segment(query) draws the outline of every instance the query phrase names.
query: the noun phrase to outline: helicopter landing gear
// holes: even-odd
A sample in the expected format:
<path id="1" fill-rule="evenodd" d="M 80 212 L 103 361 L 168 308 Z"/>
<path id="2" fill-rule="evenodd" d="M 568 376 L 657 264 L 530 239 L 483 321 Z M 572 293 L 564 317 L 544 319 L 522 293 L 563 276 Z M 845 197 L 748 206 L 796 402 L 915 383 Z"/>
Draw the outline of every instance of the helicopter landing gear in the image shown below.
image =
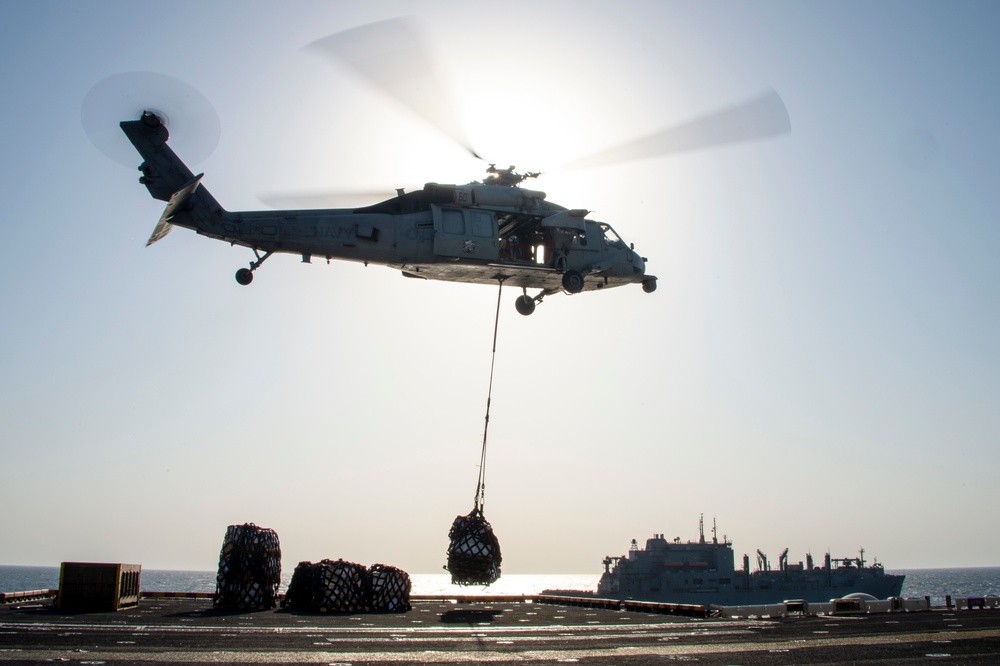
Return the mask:
<path id="1" fill-rule="evenodd" d="M 523 287 L 523 295 L 518 297 L 515 301 L 515 307 L 518 313 L 524 316 L 530 315 L 535 311 L 536 304 L 541 303 L 544 297 L 551 294 L 556 293 L 557 290 L 551 289 L 546 289 L 539 292 L 537 296 L 532 297 L 527 294 L 527 289 Z"/>
<path id="2" fill-rule="evenodd" d="M 262 257 L 256 248 L 252 248 L 257 260 L 249 263 L 250 268 L 242 268 L 237 271 L 235 275 L 235 279 L 240 285 L 247 286 L 253 281 L 253 272 L 257 270 L 260 266 L 273 252 L 268 250 Z"/>
<path id="3" fill-rule="evenodd" d="M 647 293 L 651 293 L 655 291 L 657 287 L 657 278 L 653 277 L 648 277 L 643 279 L 641 284 L 644 292 Z"/>
<path id="4" fill-rule="evenodd" d="M 580 272 L 573 270 L 565 272 L 562 277 L 562 286 L 568 293 L 573 294 L 579 293 L 583 290 L 584 282 L 584 277 Z"/>

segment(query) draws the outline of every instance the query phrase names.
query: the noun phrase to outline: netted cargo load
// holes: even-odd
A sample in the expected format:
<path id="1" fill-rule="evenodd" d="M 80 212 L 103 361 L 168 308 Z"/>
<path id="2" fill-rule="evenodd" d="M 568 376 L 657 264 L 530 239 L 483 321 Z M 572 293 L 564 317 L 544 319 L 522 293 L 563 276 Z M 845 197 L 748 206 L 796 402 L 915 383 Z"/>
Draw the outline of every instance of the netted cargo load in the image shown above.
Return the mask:
<path id="1" fill-rule="evenodd" d="M 451 573 L 452 583 L 460 585 L 490 585 L 500 577 L 501 554 L 499 543 L 490 524 L 482 514 L 478 507 L 467 516 L 457 516 L 448 535 L 451 540 L 447 553 L 448 557 L 447 570 Z"/>
<path id="2" fill-rule="evenodd" d="M 409 575 L 404 571 L 395 567 L 381 564 L 374 564 L 368 570 L 370 598 L 370 609 L 375 612 L 395 612 L 411 610 L 410 599 L 411 583 Z"/>
<path id="3" fill-rule="evenodd" d="M 369 608 L 369 590 L 368 569 L 362 565 L 342 560 L 335 561 L 327 559 L 317 563 L 302 562 L 297 566 L 281 606 L 293 609 L 323 612 L 366 612 Z"/>
<path id="4" fill-rule="evenodd" d="M 315 565 L 308 561 L 304 561 L 297 564 L 281 604 L 282 608 L 289 608 L 303 610 L 316 610 L 313 606 L 314 571 Z"/>
<path id="5" fill-rule="evenodd" d="M 322 612 L 363 612 L 368 610 L 367 570 L 365 566 L 340 559 L 336 561 L 326 559 L 318 563 L 314 588 L 318 610 Z"/>
<path id="6" fill-rule="evenodd" d="M 279 539 L 275 531 L 249 523 L 241 525 L 228 526 L 220 555 L 214 608 L 234 610 L 260 610 L 274 608 L 277 604 L 278 589 L 280 584 L 280 562 L 281 556 Z"/>

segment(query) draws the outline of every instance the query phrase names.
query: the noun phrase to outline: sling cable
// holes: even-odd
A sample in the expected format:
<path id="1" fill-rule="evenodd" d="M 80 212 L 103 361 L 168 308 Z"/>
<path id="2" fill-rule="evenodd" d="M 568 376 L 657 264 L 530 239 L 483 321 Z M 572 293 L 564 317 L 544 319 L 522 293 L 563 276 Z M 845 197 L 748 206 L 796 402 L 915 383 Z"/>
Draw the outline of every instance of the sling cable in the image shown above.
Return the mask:
<path id="1" fill-rule="evenodd" d="M 474 501 L 474 509 L 466 516 L 457 516 L 449 532 L 450 544 L 447 552 L 448 562 L 446 568 L 451 574 L 452 583 L 460 585 L 488 585 L 496 581 L 500 576 L 501 553 L 499 543 L 490 524 L 483 515 L 487 445 L 493 380 L 496 355 L 496 346 L 502 288 L 505 277 L 498 277 L 499 286 L 493 336 L 492 356 L 482 445 L 478 477 Z"/>

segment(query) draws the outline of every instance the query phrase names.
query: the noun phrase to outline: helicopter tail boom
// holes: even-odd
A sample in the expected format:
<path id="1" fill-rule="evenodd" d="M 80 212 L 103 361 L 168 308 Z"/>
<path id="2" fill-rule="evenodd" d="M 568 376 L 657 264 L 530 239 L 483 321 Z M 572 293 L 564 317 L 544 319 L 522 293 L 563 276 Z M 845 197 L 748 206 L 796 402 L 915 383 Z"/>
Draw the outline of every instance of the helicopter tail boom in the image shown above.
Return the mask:
<path id="1" fill-rule="evenodd" d="M 169 133 L 157 115 L 145 111 L 138 120 L 121 121 L 121 128 L 144 160 L 138 169 L 142 172 L 139 180 L 147 189 L 153 198 L 168 203 L 146 246 L 155 242 L 167 234 L 175 223 L 215 237 L 214 229 L 225 216 L 225 211 L 205 188 L 199 186 L 202 175 L 195 176 L 167 144 Z"/>

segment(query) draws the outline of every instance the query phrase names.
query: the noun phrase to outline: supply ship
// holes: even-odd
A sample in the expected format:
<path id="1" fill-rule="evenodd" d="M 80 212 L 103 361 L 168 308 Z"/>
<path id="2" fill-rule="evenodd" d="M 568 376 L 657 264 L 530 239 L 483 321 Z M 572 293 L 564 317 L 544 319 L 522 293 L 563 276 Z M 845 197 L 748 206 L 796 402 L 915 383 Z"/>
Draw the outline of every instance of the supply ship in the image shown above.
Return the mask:
<path id="1" fill-rule="evenodd" d="M 778 557 L 778 566 L 775 570 L 764 553 L 757 551 L 757 570 L 750 572 L 750 558 L 744 554 L 742 570 L 735 569 L 732 543 L 725 537 L 719 542 L 714 525 L 712 541 L 705 541 L 703 519 L 700 523 L 699 541 L 682 543 L 678 538 L 668 542 L 661 533 L 648 539 L 643 550 L 634 539 L 627 555 L 605 557 L 605 570 L 599 582 L 597 592 L 599 597 L 687 604 L 728 606 L 779 603 L 788 600 L 805 600 L 811 602 L 825 602 L 853 593 L 865 593 L 881 600 L 900 595 L 905 576 L 886 573 L 883 566 L 876 561 L 866 565 L 863 548 L 858 558 L 833 558 L 827 553 L 821 566 L 815 566 L 811 554 L 807 555 L 805 564 L 788 562 L 788 548 Z"/>

